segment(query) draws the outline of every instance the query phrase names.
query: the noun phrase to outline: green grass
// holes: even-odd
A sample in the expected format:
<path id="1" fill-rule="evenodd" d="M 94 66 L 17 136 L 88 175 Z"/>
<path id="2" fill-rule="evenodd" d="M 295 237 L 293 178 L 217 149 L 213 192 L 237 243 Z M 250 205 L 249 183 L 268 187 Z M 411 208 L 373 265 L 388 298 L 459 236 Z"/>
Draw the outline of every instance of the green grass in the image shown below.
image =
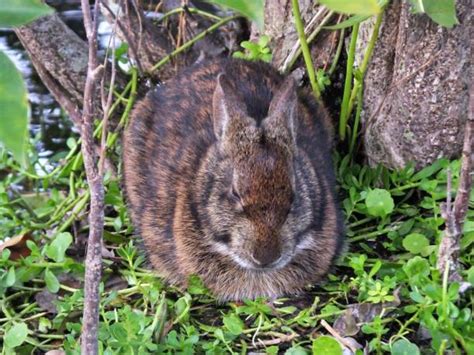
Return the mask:
<path id="1" fill-rule="evenodd" d="M 395 173 L 380 167 L 373 169 L 353 163 L 349 156 L 335 156 L 342 206 L 346 217 L 348 249 L 325 282 L 310 288 L 303 295 L 273 301 L 261 300 L 218 304 L 197 278 L 192 278 L 188 289 L 184 292 L 165 285 L 148 269 L 138 240 L 134 239 L 121 192 L 118 176 L 106 178 L 106 214 L 105 239 L 109 253 L 105 256 L 101 306 L 100 346 L 105 354 L 186 353 L 204 353 L 211 354 L 255 352 L 297 354 L 322 353 L 337 354 L 339 346 L 322 324 L 326 322 L 343 336 L 342 328 L 361 345 L 367 345 L 373 353 L 441 353 L 448 349 L 460 354 L 470 351 L 473 345 L 472 294 L 459 292 L 459 283 L 448 284 L 436 268 L 437 250 L 444 226 L 439 207 L 446 197 L 446 174 L 448 166 L 453 174 L 453 187 L 457 186 L 460 161 L 441 160 L 417 173 L 410 167 Z M 37 175 L 31 171 L 23 172 L 5 152 L 0 153 L 0 234 L 20 243 L 2 250 L 0 260 L 0 338 L 3 342 L 3 355 L 14 351 L 22 354 L 60 348 L 71 354 L 78 354 L 83 296 L 82 292 L 84 243 L 87 237 L 87 207 L 88 195 L 81 159 L 76 140 L 69 140 L 70 151 L 59 152 L 52 160 L 58 167 L 54 172 Z M 474 211 L 472 197 L 463 239 L 460 260 L 465 269 L 463 276 L 466 282 L 473 282 L 472 243 L 474 236 Z M 118 162 L 119 146 L 115 140 L 109 149 L 111 160 Z M 29 151 L 30 164 L 40 170 L 37 153 Z M 18 252 L 28 256 L 18 258 Z"/>

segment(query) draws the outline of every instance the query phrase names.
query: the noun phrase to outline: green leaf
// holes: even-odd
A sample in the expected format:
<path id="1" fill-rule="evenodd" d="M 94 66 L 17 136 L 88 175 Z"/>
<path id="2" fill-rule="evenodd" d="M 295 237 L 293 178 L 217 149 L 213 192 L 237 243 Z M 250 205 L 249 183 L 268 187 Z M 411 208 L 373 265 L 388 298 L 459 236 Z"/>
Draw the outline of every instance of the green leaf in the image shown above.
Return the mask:
<path id="1" fill-rule="evenodd" d="M 371 16 L 363 15 L 355 15 L 335 25 L 327 26 L 322 27 L 325 29 L 335 30 L 351 27 L 354 25 L 362 22 L 369 18 Z"/>
<path id="2" fill-rule="evenodd" d="M 260 30 L 263 30 L 264 20 L 264 0 L 206 0 L 207 2 L 215 4 L 221 6 L 229 8 L 240 13 L 256 23 Z"/>
<path id="3" fill-rule="evenodd" d="M 418 256 L 417 256 L 407 261 L 409 262 L 407 262 L 403 267 L 403 269 L 408 276 L 411 277 L 419 275 L 426 276 L 430 275 L 430 266 L 429 262 L 425 259 Z"/>
<path id="4" fill-rule="evenodd" d="M 332 10 L 340 13 L 362 15 L 371 15 L 378 14 L 381 10 L 377 0 L 359 0 L 355 1 L 339 0 L 320 0 L 319 3 L 327 7 Z"/>
<path id="5" fill-rule="evenodd" d="M 56 237 L 46 249 L 46 255 L 51 259 L 57 262 L 64 262 L 65 253 L 67 249 L 71 244 L 73 239 L 70 233 L 65 232 L 63 233 L 59 233 Z"/>
<path id="6" fill-rule="evenodd" d="M 439 171 L 440 169 L 445 168 L 448 166 L 448 160 L 444 159 L 440 159 L 433 163 L 433 164 L 426 167 L 421 170 L 415 174 L 412 178 L 413 181 L 416 181 L 424 179 L 433 175 Z"/>
<path id="7" fill-rule="evenodd" d="M 4 286 L 9 287 L 13 286 L 16 280 L 15 269 L 16 268 L 12 266 L 9 270 L 6 277 L 4 284 Z"/>
<path id="8" fill-rule="evenodd" d="M 405 339 L 400 339 L 391 345 L 391 354 L 394 355 L 419 355 L 420 353 L 419 348 L 414 344 Z"/>
<path id="9" fill-rule="evenodd" d="M 305 355 L 309 353 L 301 346 L 294 346 L 290 348 L 283 354 L 288 355 Z"/>
<path id="10" fill-rule="evenodd" d="M 4 338 L 4 343 L 6 347 L 12 349 L 19 346 L 25 341 L 28 334 L 28 328 L 26 324 L 24 323 L 17 323 L 14 325 L 5 333 Z"/>
<path id="11" fill-rule="evenodd" d="M 440 25 L 451 29 L 454 25 L 459 24 L 459 22 L 456 16 L 455 0 L 423 0 L 424 9 L 427 15 L 435 22 Z"/>
<path id="12" fill-rule="evenodd" d="M 41 0 L 9 0 L 7 1 L 1 1 L 0 6 L 0 27 L 12 27 L 24 25 L 34 20 L 39 17 L 50 14 L 54 12 L 52 8 L 46 5 Z"/>
<path id="13" fill-rule="evenodd" d="M 365 201 L 368 213 L 373 216 L 379 217 L 383 217 L 389 214 L 393 211 L 394 207 L 394 202 L 390 194 L 390 192 L 384 189 L 375 189 L 368 192 Z"/>
<path id="14" fill-rule="evenodd" d="M 315 355 L 342 355 L 342 349 L 338 341 L 332 337 L 328 336 L 321 336 L 313 341 L 312 348 L 312 353 Z"/>
<path id="15" fill-rule="evenodd" d="M 427 238 L 423 235 L 418 233 L 411 233 L 404 238 L 403 243 L 402 243 L 404 248 L 408 251 L 414 254 L 418 254 L 422 252 L 429 244 L 429 242 Z"/>
<path id="16" fill-rule="evenodd" d="M 50 270 L 46 269 L 45 272 L 44 278 L 46 285 L 47 289 L 52 293 L 56 293 L 59 291 L 60 285 L 60 284 L 57 278 L 56 277 Z"/>
<path id="17" fill-rule="evenodd" d="M 28 133 L 28 120 L 29 110 L 27 98 L 27 92 L 21 75 L 18 71 L 15 66 L 3 52 L 0 52 L 0 104 L 2 116 L 0 120 L 0 144 L 3 144 L 13 155 L 17 161 L 24 165 L 26 162 L 26 148 Z"/>
<path id="18" fill-rule="evenodd" d="M 223 322 L 226 327 L 229 331 L 231 333 L 234 335 L 239 335 L 243 332 L 244 324 L 240 317 L 235 314 L 234 312 L 223 317 Z"/>

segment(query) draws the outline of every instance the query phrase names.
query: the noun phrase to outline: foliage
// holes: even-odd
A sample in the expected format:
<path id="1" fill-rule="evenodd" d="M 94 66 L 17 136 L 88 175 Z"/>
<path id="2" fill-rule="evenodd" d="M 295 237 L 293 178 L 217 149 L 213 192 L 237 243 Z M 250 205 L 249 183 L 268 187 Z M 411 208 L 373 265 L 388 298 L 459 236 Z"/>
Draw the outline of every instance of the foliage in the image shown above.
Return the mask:
<path id="1" fill-rule="evenodd" d="M 23 164 L 26 162 L 25 155 L 25 150 L 27 141 L 28 117 L 28 105 L 26 88 L 22 78 L 15 66 L 3 52 L 0 52 L 0 106 L 2 109 L 2 118 L 0 121 L 0 142 L 11 151 L 17 160 Z"/>
<path id="2" fill-rule="evenodd" d="M 352 14 L 355 15 L 337 25 L 326 27 L 332 29 L 338 29 L 351 26 L 357 23 L 364 21 L 372 15 L 378 14 L 384 6 L 388 4 L 390 0 L 356 0 L 352 1 L 338 0 L 320 0 L 319 2 L 334 11 L 345 14 Z M 408 0 L 411 4 L 414 13 L 426 13 L 433 21 L 442 26 L 450 28 L 459 23 L 456 17 L 455 0 Z"/>
<path id="3" fill-rule="evenodd" d="M 28 106 L 26 89 L 21 75 L 9 58 L 2 52 L 0 52 L 0 106 L 2 109 L 2 118 L 0 121 L 0 143 L 10 150 L 16 159 L 22 164 L 26 163 L 25 150 L 27 141 L 28 115 Z M 0 27 L 14 27 L 23 25 L 39 17 L 54 12 L 51 8 L 36 0 L 11 0 L 0 3 Z"/>
<path id="4" fill-rule="evenodd" d="M 326 6 L 332 10 L 338 12 L 347 14 L 368 15 L 373 15 L 379 13 L 381 10 L 381 8 L 376 0 L 356 0 L 352 1 L 340 0 L 320 0 L 319 3 Z"/>
<path id="5" fill-rule="evenodd" d="M 344 212 L 349 247 L 325 282 L 307 289 L 303 295 L 275 300 L 258 299 L 224 303 L 218 303 L 197 277 L 190 277 L 186 291 L 167 285 L 148 268 L 138 241 L 132 237 L 132 229 L 120 186 L 120 146 L 118 138 L 126 122 L 136 94 L 138 78 L 133 68 L 129 82 L 121 92 L 116 92 L 112 111 L 121 114 L 117 126 L 106 135 L 108 158 L 119 167 L 117 175 L 107 174 L 105 179 L 106 207 L 103 281 L 101 289 L 99 343 L 103 354 L 150 353 L 210 354 L 264 352 L 268 354 L 341 354 L 345 346 L 329 334 L 322 321 L 329 323 L 352 344 L 360 344 L 367 352 L 399 354 L 468 353 L 473 346 L 472 296 L 462 288 L 474 281 L 472 244 L 474 240 L 474 193 L 471 197 L 468 216 L 461 242 L 459 261 L 465 269 L 462 281 L 449 284 L 445 275 L 437 270 L 437 251 L 444 229 L 440 206 L 446 198 L 448 168 L 452 172 L 453 188 L 458 186 L 460 162 L 440 160 L 416 173 L 411 165 L 397 172 L 357 164 L 355 155 L 336 155 L 335 159 L 341 204 Z M 84 245 L 88 231 L 87 214 L 88 191 L 78 139 L 72 133 L 66 150 L 57 152 L 48 161 L 53 168 L 44 165 L 35 148 L 38 137 L 32 137 L 26 154 L 31 171 L 26 171 L 0 147 L 0 235 L 5 238 L 0 245 L 0 336 L 3 340 L 3 353 L 37 353 L 62 348 L 69 354 L 78 354 L 83 301 Z M 245 59 L 256 60 L 268 58 L 266 48 L 269 39 L 261 39 L 258 43 L 246 44 Z M 331 84 L 323 71 L 316 73 L 319 87 Z M 357 83 L 362 81 L 363 71 L 359 68 L 353 72 Z M 98 122 L 95 132 L 96 139 L 102 139 L 102 127 Z"/>
<path id="6" fill-rule="evenodd" d="M 459 23 L 456 16 L 455 0 L 409 0 L 412 5 L 413 13 L 425 13 L 435 22 L 440 25 L 445 27 L 450 28 Z"/>
<path id="7" fill-rule="evenodd" d="M 38 18 L 39 17 L 53 13 L 53 9 L 39 0 L 9 0 L 7 1 L 3 1 L 0 5 L 0 27 L 17 27 L 28 23 Z"/>
<path id="8" fill-rule="evenodd" d="M 262 30 L 264 23 L 264 0 L 205 0 L 208 2 L 234 10 L 240 13 L 249 19 L 256 23 L 259 29 Z"/>
<path id="9" fill-rule="evenodd" d="M 144 266 L 144 257 L 130 237 L 131 228 L 117 179 L 110 176 L 106 178 L 106 200 L 109 207 L 106 218 L 105 237 L 106 248 L 114 252 L 105 258 L 101 305 L 100 346 L 104 353 L 246 353 L 262 347 L 268 353 L 304 354 L 313 353 L 341 354 L 342 346 L 321 327 L 321 319 L 333 324 L 344 320 L 344 310 L 367 315 L 352 337 L 361 344 L 368 342 L 370 350 L 377 353 L 431 353 L 440 348 L 460 353 L 472 345 L 472 319 L 469 295 L 459 291 L 460 283 L 448 284 L 436 268 L 436 252 L 444 227 L 439 205 L 446 197 L 447 168 L 453 172 L 453 186 L 457 187 L 459 162 L 442 160 L 418 172 L 411 167 L 394 172 L 378 167 L 374 169 L 351 162 L 351 157 L 336 157 L 337 172 L 345 215 L 350 248 L 328 280 L 317 288 L 308 289 L 304 297 L 283 298 L 270 303 L 263 299 L 219 305 L 197 277 L 191 278 L 187 290 L 181 291 L 166 285 Z M 7 173 L 0 183 L 0 227 L 12 240 L 23 235 L 27 241 L 2 250 L 0 263 L 0 294 L 4 316 L 0 320 L 0 330 L 8 346 L 18 352 L 45 351 L 61 347 L 69 354 L 78 354 L 81 322 L 83 265 L 78 243 L 87 235 L 86 203 L 87 193 L 80 151 L 76 140 L 71 138 L 68 151 L 58 154 L 57 168 L 45 176 L 26 175 L 6 153 L 0 154 L 0 172 Z M 466 266 L 472 265 L 472 251 L 468 248 L 474 236 L 472 222 L 467 224 L 462 240 L 461 263 Z M 29 191 L 11 196 L 12 187 L 19 183 L 32 188 L 37 200 L 32 199 Z M 30 165 L 38 166 L 38 158 L 31 144 L 29 152 Z M 118 159 L 119 148 L 114 142 L 109 149 L 114 159 Z M 71 218 L 77 221 L 74 235 L 70 233 Z M 472 205 L 467 215 L 471 221 L 474 217 Z M 276 340 L 278 344 L 258 345 L 263 342 Z M 12 257 L 19 249 L 24 257 Z M 377 310 L 382 304 L 395 306 Z M 372 203 L 373 196 L 382 203 Z M 468 280 L 471 271 L 463 276 Z"/>
<path id="10" fill-rule="evenodd" d="M 272 55 L 269 47 L 268 46 L 270 39 L 269 37 L 264 35 L 259 38 L 258 42 L 246 41 L 241 42 L 240 46 L 247 50 L 245 52 L 237 51 L 233 53 L 233 57 L 248 60 L 260 60 L 269 63 L 272 59 Z"/>

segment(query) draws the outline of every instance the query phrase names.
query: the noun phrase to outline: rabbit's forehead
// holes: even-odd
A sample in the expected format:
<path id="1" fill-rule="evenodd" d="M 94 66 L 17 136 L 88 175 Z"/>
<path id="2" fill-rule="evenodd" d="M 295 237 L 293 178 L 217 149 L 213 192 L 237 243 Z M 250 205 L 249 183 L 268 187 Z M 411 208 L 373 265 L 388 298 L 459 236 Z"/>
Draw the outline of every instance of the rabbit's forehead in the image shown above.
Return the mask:
<path id="1" fill-rule="evenodd" d="M 288 157 L 278 148 L 271 148 L 262 146 L 260 147 L 254 147 L 250 150 L 248 155 L 243 155 L 236 163 L 234 170 L 234 181 L 243 194 L 247 193 L 252 194 L 257 192 L 257 190 L 264 190 L 270 193 L 275 189 L 282 190 L 286 187 L 291 188 L 290 167 Z"/>

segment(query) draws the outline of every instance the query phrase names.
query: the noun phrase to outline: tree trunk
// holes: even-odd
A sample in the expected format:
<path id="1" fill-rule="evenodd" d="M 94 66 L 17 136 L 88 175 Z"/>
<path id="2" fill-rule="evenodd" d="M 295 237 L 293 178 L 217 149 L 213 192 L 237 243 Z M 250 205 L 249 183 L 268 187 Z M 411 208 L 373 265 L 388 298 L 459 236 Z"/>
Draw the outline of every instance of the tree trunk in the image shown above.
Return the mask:
<path id="1" fill-rule="evenodd" d="M 434 23 L 428 16 L 411 14 L 408 2 L 395 0 L 386 11 L 384 22 L 364 82 L 364 109 L 362 115 L 365 125 L 363 139 L 368 160 L 372 164 L 380 163 L 392 168 L 404 167 L 408 162 L 414 162 L 418 168 L 428 164 L 441 157 L 455 158 L 460 155 L 465 122 L 468 115 L 469 88 L 472 77 L 470 70 L 470 26 L 472 14 L 469 0 L 457 0 L 457 7 L 460 24 L 451 29 L 442 28 Z M 263 33 L 272 37 L 273 64 L 280 69 L 297 41 L 297 37 L 292 16 L 291 0 L 265 1 L 265 24 Z M 315 68 L 326 66 L 331 57 L 332 40 L 324 31 L 311 44 Z M 311 1 L 301 0 L 299 4 L 303 19 L 306 24 L 321 10 Z M 358 46 L 359 50 L 358 57 L 365 51 L 373 23 L 370 19 L 361 26 Z M 258 30 L 253 29 L 253 36 L 259 36 Z"/>
<path id="2" fill-rule="evenodd" d="M 472 77 L 470 70 L 471 51 L 470 53 L 472 12 L 469 0 L 457 0 L 457 13 L 460 24 L 451 29 L 443 28 L 437 25 L 425 15 L 413 15 L 406 1 L 394 1 L 387 11 L 365 80 L 363 119 L 366 127 L 364 138 L 366 153 L 371 164 L 381 163 L 389 167 L 396 168 L 405 166 L 409 162 L 414 162 L 419 169 L 441 157 L 454 158 L 459 156 L 462 150 L 465 122 L 468 116 L 469 93 Z"/>

